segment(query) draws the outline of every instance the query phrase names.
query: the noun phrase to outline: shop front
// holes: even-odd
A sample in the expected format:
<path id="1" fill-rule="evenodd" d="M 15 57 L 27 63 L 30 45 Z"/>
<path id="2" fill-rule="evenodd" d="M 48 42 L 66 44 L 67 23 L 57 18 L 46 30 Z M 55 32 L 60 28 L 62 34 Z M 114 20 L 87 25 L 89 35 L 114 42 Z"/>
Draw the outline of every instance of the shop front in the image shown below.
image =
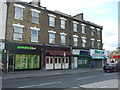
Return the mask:
<path id="1" fill-rule="evenodd" d="M 40 69 L 41 67 L 41 46 L 39 45 L 30 44 L 20 43 L 15 43 L 10 42 L 6 43 L 6 48 L 5 53 L 6 51 L 5 56 L 7 57 L 4 57 L 4 60 L 6 60 L 6 67 L 7 71 L 12 71 L 21 70 L 36 69 Z"/>
<path id="2" fill-rule="evenodd" d="M 70 52 L 70 48 L 66 47 L 54 46 L 46 46 L 46 54 L 44 64 L 45 62 L 45 69 L 48 70 L 63 69 L 69 69 L 70 68 L 71 56 L 72 54 Z"/>
<path id="3" fill-rule="evenodd" d="M 89 51 L 87 50 L 73 49 L 73 53 L 72 51 L 73 57 L 73 68 L 88 68 L 89 66 L 90 58 Z"/>
<path id="4" fill-rule="evenodd" d="M 92 60 L 93 61 L 90 61 L 95 63 L 95 67 L 100 68 L 104 66 L 107 62 L 107 58 L 106 60 L 107 57 L 105 51 L 106 50 L 100 50 L 92 49 L 91 48 L 90 53 Z"/>

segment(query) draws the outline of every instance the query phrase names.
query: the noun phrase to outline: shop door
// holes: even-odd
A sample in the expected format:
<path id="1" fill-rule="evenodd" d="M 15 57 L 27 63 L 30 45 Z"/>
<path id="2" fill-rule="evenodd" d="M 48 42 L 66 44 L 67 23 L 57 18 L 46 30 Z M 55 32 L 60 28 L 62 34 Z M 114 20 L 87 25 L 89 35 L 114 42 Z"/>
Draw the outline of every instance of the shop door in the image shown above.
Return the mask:
<path id="1" fill-rule="evenodd" d="M 61 58 L 59 57 L 55 57 L 55 61 L 54 66 L 55 64 L 54 69 L 61 69 Z"/>
<path id="2" fill-rule="evenodd" d="M 52 69 L 53 69 L 54 62 L 54 58 L 52 57 L 46 57 L 46 68 L 47 70 Z"/>
<path id="3" fill-rule="evenodd" d="M 62 69 L 68 69 L 69 67 L 69 58 L 67 57 L 63 58 L 62 59 Z"/>

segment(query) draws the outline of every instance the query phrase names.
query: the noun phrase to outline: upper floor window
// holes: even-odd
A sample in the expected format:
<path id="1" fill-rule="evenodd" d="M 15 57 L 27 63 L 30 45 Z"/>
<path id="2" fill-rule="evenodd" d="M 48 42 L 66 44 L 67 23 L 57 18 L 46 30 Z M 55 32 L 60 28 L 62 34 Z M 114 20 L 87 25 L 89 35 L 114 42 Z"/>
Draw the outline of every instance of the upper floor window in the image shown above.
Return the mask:
<path id="1" fill-rule="evenodd" d="M 86 38 L 82 38 L 82 47 L 86 47 Z"/>
<path id="2" fill-rule="evenodd" d="M 97 36 L 100 37 L 100 29 L 97 28 Z"/>
<path id="3" fill-rule="evenodd" d="M 78 46 L 78 36 L 77 35 L 73 35 L 73 46 Z"/>
<path id="4" fill-rule="evenodd" d="M 55 27 L 55 18 L 56 16 L 51 14 L 47 14 L 49 15 L 49 26 L 54 27 Z"/>
<path id="5" fill-rule="evenodd" d="M 74 21 L 73 22 L 73 31 L 76 32 L 78 31 L 78 22 Z"/>
<path id="6" fill-rule="evenodd" d="M 15 8 L 14 17 L 16 19 L 23 20 L 23 10 L 25 7 L 20 5 L 14 4 Z"/>
<path id="7" fill-rule="evenodd" d="M 102 40 L 97 40 L 97 48 L 100 49 L 100 41 Z"/>
<path id="8" fill-rule="evenodd" d="M 23 37 L 23 30 L 24 26 L 19 24 L 13 24 L 13 40 L 22 41 Z"/>
<path id="9" fill-rule="evenodd" d="M 94 48 L 95 43 L 94 40 L 96 39 L 91 39 L 91 48 Z"/>
<path id="10" fill-rule="evenodd" d="M 82 34 L 85 34 L 86 32 L 86 25 L 85 24 L 81 24 L 82 26 Z"/>
<path id="11" fill-rule="evenodd" d="M 68 35 L 64 33 L 60 33 L 61 37 L 61 45 L 66 45 L 66 35 Z"/>
<path id="12" fill-rule="evenodd" d="M 51 44 L 55 44 L 55 33 L 57 32 L 53 31 L 48 31 L 49 33 L 49 43 Z"/>
<path id="13" fill-rule="evenodd" d="M 66 24 L 65 26 L 66 22 L 66 19 L 61 17 L 60 17 L 61 23 L 61 29 L 65 29 L 65 28 Z"/>
<path id="14" fill-rule="evenodd" d="M 39 15 L 40 11 L 33 9 L 31 9 L 31 22 L 35 23 L 39 23 Z"/>
<path id="15" fill-rule="evenodd" d="M 94 36 L 95 35 L 95 31 L 94 27 L 90 27 L 91 29 L 91 36 Z"/>
<path id="16" fill-rule="evenodd" d="M 31 42 L 38 42 L 38 38 L 39 34 L 38 31 L 41 29 L 34 27 L 30 27 L 31 33 Z"/>

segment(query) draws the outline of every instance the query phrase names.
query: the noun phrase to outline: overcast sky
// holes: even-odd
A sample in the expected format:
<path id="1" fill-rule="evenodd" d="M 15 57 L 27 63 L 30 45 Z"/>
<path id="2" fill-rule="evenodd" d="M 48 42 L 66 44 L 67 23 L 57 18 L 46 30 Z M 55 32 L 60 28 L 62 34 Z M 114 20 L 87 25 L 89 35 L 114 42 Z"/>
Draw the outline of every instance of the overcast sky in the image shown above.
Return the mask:
<path id="1" fill-rule="evenodd" d="M 84 20 L 92 22 L 97 24 L 103 26 L 103 37 L 104 49 L 109 50 L 115 50 L 118 45 L 118 1 L 120 0 L 41 0 L 41 6 L 45 7 L 50 10 L 57 10 L 67 14 L 70 15 L 74 16 L 75 15 L 80 13 L 84 13 Z M 32 1 L 30 0 L 22 0 L 25 1 Z"/>

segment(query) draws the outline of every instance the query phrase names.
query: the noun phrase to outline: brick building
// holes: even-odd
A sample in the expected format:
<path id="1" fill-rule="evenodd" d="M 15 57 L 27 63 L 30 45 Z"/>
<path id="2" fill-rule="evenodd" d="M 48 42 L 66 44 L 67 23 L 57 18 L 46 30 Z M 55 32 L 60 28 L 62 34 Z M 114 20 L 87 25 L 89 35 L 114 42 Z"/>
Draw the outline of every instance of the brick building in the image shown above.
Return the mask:
<path id="1" fill-rule="evenodd" d="M 5 48 L 3 52 L 3 57 L 4 69 L 8 71 L 20 70 L 37 69 L 47 69 L 45 70 L 54 69 L 64 69 L 75 68 L 88 67 L 91 60 L 95 58 L 91 58 L 90 54 L 90 50 L 102 50 L 102 26 L 84 20 L 83 13 L 79 14 L 75 16 L 68 15 L 58 11 L 53 11 L 49 10 L 44 7 L 40 6 L 40 2 L 37 2 L 39 3 L 33 1 L 29 3 L 25 2 L 7 2 L 3 4 L 6 5 L 6 20 L 5 37 L 4 41 L 5 45 Z M 101 65 L 102 60 L 103 59 L 99 58 L 100 63 Z"/>

